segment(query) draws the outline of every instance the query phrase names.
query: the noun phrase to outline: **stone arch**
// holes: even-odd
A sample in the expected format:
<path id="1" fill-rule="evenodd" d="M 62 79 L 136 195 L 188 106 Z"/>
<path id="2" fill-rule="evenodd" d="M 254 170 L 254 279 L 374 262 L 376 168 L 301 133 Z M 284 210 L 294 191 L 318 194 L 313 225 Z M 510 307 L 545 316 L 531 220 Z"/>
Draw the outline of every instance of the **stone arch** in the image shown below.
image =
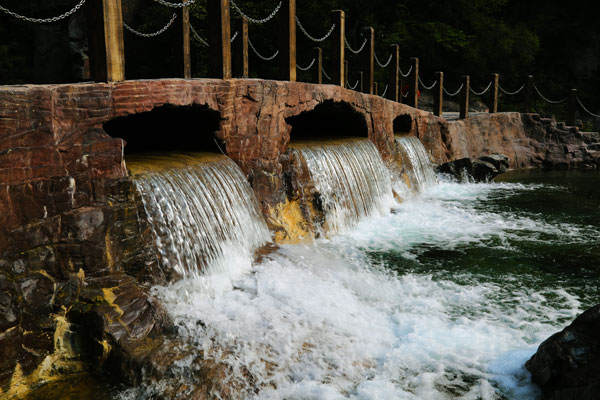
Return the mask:
<path id="1" fill-rule="evenodd" d="M 317 105 L 314 109 L 284 119 L 291 127 L 290 136 L 290 140 L 315 140 L 348 137 L 368 137 L 368 129 L 367 122 L 364 115 L 358 111 L 347 102 L 338 102 L 331 100 L 327 100 Z"/>
<path id="2" fill-rule="evenodd" d="M 411 115 L 407 114 L 399 114 L 393 121 L 393 132 L 396 134 L 407 134 L 411 132 L 413 124 L 413 119 Z"/>
<path id="3" fill-rule="evenodd" d="M 194 104 L 183 106 L 178 106 L 170 104 L 165 104 L 148 111 L 115 118 L 104 123 L 103 127 L 106 133 L 113 137 L 124 139 L 126 143 L 125 154 L 178 151 L 195 152 L 209 152 L 218 153 L 225 151 L 225 147 L 215 134 L 220 130 L 221 114 L 205 105 Z"/>

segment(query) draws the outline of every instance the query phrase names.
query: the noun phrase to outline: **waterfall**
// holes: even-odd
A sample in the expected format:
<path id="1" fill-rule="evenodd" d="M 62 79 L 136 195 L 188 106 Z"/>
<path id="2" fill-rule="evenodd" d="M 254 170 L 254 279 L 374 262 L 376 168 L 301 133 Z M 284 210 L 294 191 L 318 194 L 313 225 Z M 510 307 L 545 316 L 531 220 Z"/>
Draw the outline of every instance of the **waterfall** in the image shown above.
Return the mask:
<path id="1" fill-rule="evenodd" d="M 412 187 L 419 191 L 423 191 L 424 189 L 437 183 L 437 178 L 426 150 L 418 138 L 413 136 L 396 136 L 395 140 L 397 149 L 405 172 L 409 177 Z"/>
<path id="2" fill-rule="evenodd" d="M 305 160 L 316 189 L 319 193 L 322 207 L 325 213 L 326 223 L 326 230 L 330 233 L 340 233 L 346 231 L 360 220 L 366 217 L 377 215 L 383 215 L 389 211 L 392 200 L 391 182 L 389 172 L 374 144 L 364 138 L 321 143 L 315 142 L 308 144 L 294 144 Z"/>
<path id="3" fill-rule="evenodd" d="M 210 156 L 208 162 L 205 158 L 179 155 L 175 158 L 143 160 L 141 168 L 138 163 L 127 164 L 132 171 L 146 171 L 135 176 L 135 183 L 141 195 L 146 213 L 152 228 L 161 265 L 165 271 L 173 271 L 184 277 L 217 274 L 238 275 L 245 266 L 249 267 L 253 251 L 270 239 L 270 234 L 261 214 L 253 192 L 239 167 L 226 156 Z"/>

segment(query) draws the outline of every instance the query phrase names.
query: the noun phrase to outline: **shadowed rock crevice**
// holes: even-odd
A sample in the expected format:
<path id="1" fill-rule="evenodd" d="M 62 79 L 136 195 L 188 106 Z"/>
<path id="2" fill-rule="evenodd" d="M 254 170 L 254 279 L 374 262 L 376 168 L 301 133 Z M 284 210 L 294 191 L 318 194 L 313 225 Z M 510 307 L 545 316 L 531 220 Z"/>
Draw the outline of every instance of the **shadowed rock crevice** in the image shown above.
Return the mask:
<path id="1" fill-rule="evenodd" d="M 225 146 L 216 138 L 215 134 L 220 128 L 221 117 L 219 112 L 211 109 L 205 105 L 175 106 L 168 104 L 153 109 L 150 111 L 116 118 L 103 124 L 104 130 L 111 136 L 126 140 L 125 155 L 152 152 L 179 152 L 183 151 L 220 153 L 225 150 Z"/>
<path id="2" fill-rule="evenodd" d="M 314 140 L 347 137 L 368 137 L 368 131 L 366 119 L 363 115 L 346 102 L 337 102 L 329 100 L 316 106 L 313 110 L 303 112 L 298 115 L 286 118 L 286 122 L 292 127 L 290 135 L 290 140 Z"/>
<path id="3" fill-rule="evenodd" d="M 394 133 L 407 133 L 411 132 L 412 126 L 412 117 L 407 114 L 403 114 L 398 116 L 393 120 L 393 129 Z"/>

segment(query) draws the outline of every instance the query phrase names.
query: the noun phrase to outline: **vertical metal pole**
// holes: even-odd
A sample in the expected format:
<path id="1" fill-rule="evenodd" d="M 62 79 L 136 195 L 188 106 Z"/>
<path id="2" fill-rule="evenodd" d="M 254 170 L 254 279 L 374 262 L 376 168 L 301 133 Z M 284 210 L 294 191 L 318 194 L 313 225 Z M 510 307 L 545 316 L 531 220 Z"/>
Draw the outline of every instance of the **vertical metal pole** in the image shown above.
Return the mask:
<path id="1" fill-rule="evenodd" d="M 232 78 L 230 31 L 230 11 L 229 0 L 207 0 L 207 9 L 209 29 L 209 34 L 208 38 L 209 44 L 209 77 L 213 78 L 228 79 Z"/>
<path id="2" fill-rule="evenodd" d="M 331 39 L 332 47 L 331 51 L 332 69 L 333 76 L 332 74 L 333 83 L 341 86 L 342 87 L 346 87 L 347 72 L 346 71 L 347 65 L 345 61 L 345 12 L 342 10 L 332 10 L 332 23 L 336 25 Z"/>
<path id="3" fill-rule="evenodd" d="M 400 72 L 399 45 L 394 44 L 391 45 L 393 58 L 392 63 L 390 70 L 391 77 L 390 82 L 391 85 L 389 99 L 397 102 L 401 102 L 399 95 L 401 98 L 401 94 L 399 94 L 400 82 Z"/>
<path id="4" fill-rule="evenodd" d="M 568 106 L 567 119 L 566 124 L 569 126 L 574 126 L 575 124 L 577 105 L 576 101 L 577 97 L 577 89 L 571 89 L 569 96 Z"/>
<path id="5" fill-rule="evenodd" d="M 364 75 L 363 71 L 360 71 L 359 74 L 360 85 L 359 90 L 362 93 L 364 93 Z"/>
<path id="6" fill-rule="evenodd" d="M 368 49 L 365 61 L 365 68 L 367 72 L 367 77 L 366 86 L 363 88 L 365 93 L 374 94 L 374 51 L 375 41 L 374 28 L 370 27 L 364 28 L 367 32 L 367 41 Z"/>
<path id="7" fill-rule="evenodd" d="M 498 102 L 499 80 L 499 74 L 495 73 L 496 74 L 492 74 L 492 81 L 490 97 L 489 112 L 492 113 L 497 113 L 498 111 Z"/>
<path id="8" fill-rule="evenodd" d="M 110 82 L 123 81 L 125 78 L 125 63 L 124 54 L 123 31 L 122 9 L 121 0 L 97 0 L 88 2 L 86 8 L 88 20 L 88 28 L 90 64 L 90 69 L 91 79 L 98 82 Z"/>
<path id="9" fill-rule="evenodd" d="M 177 47 L 175 55 L 177 68 L 174 72 L 176 77 L 182 77 L 189 80 L 191 76 L 190 38 L 189 17 L 189 6 L 178 8 L 177 13 L 177 17 L 175 21 L 174 31 L 176 36 L 175 42 Z M 185 0 L 180 1 L 185 2 Z"/>
<path id="10" fill-rule="evenodd" d="M 277 58 L 279 59 L 279 77 L 281 80 L 296 81 L 296 0 L 283 0 L 283 4 L 279 14 L 279 54 Z"/>
<path id="11" fill-rule="evenodd" d="M 534 76 L 530 74 L 527 78 L 526 86 L 525 89 L 524 98 L 523 113 L 527 113 L 531 112 L 532 106 L 533 94 Z"/>
<path id="12" fill-rule="evenodd" d="M 242 78 L 249 78 L 249 49 L 248 45 L 249 35 L 249 26 L 247 18 L 243 17 L 242 22 Z"/>
<path id="13" fill-rule="evenodd" d="M 313 69 L 313 82 L 317 84 L 322 84 L 322 49 L 318 47 L 314 47 L 315 53 L 315 64 L 316 64 Z"/>
<path id="14" fill-rule="evenodd" d="M 463 78 L 463 86 L 461 94 L 460 109 L 460 114 L 459 118 L 464 119 L 468 117 L 469 109 L 469 105 L 470 83 L 470 78 L 467 74 Z"/>
<path id="15" fill-rule="evenodd" d="M 411 58 L 412 65 L 412 69 L 411 74 L 409 77 L 409 92 L 407 104 L 415 108 L 418 108 L 419 92 L 418 87 L 419 87 L 418 83 L 419 75 L 419 58 Z"/>
<path id="16" fill-rule="evenodd" d="M 436 73 L 438 83 L 437 87 L 434 91 L 434 115 L 441 117 L 443 113 L 443 99 L 444 79 L 444 75 L 442 71 Z"/>

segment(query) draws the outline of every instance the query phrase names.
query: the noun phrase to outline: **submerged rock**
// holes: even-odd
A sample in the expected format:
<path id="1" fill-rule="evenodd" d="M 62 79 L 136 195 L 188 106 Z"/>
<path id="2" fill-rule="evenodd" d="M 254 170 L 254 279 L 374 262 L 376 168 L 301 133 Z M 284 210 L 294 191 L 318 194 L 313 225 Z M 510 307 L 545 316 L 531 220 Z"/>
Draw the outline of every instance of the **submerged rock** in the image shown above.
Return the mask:
<path id="1" fill-rule="evenodd" d="M 441 173 L 447 174 L 461 181 L 468 180 L 473 180 L 477 182 L 488 182 L 498 175 L 507 171 L 509 166 L 509 158 L 501 154 L 493 154 L 475 159 L 467 158 L 463 158 L 439 165 L 437 171 Z"/>
<path id="2" fill-rule="evenodd" d="M 572 324 L 567 327 L 562 331 L 555 334 L 542 343 L 532 358 L 525 364 L 527 369 L 531 372 L 533 381 L 540 386 L 544 394 L 544 398 L 551 399 L 575 399 L 580 400 L 597 399 L 600 387 L 600 304 L 586 311 L 575 319 Z"/>

